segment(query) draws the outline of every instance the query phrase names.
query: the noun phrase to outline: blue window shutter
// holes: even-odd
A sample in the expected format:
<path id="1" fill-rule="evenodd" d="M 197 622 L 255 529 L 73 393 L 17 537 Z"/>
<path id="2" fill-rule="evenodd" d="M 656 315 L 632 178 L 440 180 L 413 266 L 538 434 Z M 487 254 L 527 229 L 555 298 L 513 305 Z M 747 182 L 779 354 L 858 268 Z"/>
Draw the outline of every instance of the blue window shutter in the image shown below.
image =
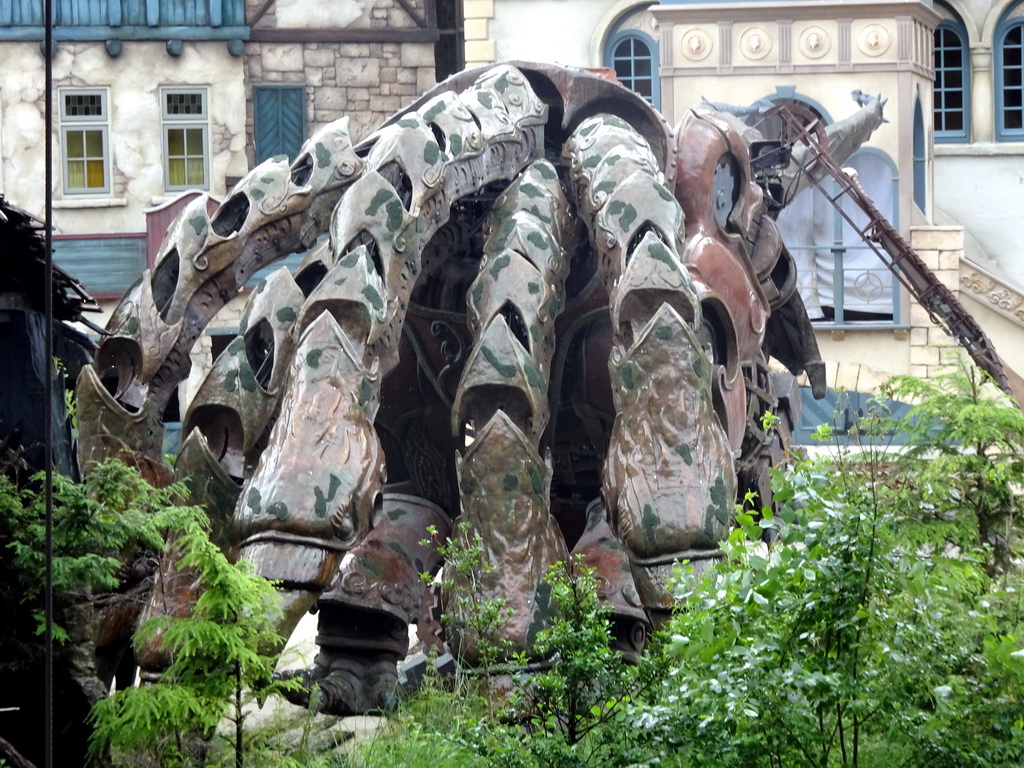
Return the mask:
<path id="1" fill-rule="evenodd" d="M 305 90 L 301 87 L 255 87 L 254 92 L 254 136 L 256 161 L 261 162 L 269 158 L 280 155 L 287 155 L 291 160 L 297 156 L 303 142 L 305 133 Z"/>
<path id="2" fill-rule="evenodd" d="M 795 445 L 823 445 L 810 437 L 820 425 L 827 425 L 833 429 L 831 442 L 840 444 L 881 445 L 901 445 L 905 440 L 905 435 L 888 432 L 882 435 L 856 434 L 856 427 L 860 419 L 873 413 L 876 408 L 881 408 L 890 417 L 897 420 L 906 419 L 911 406 L 907 404 L 853 391 L 840 392 L 829 387 L 825 399 L 815 400 L 809 388 L 800 388 L 801 399 L 801 411 L 798 424 L 793 434 Z"/>

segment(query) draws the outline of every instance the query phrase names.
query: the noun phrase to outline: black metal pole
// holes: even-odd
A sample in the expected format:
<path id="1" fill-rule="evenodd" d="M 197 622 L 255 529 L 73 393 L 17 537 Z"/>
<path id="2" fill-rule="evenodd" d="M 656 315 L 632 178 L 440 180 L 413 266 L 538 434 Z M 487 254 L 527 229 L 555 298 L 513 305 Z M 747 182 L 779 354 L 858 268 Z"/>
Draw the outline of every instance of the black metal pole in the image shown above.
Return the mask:
<path id="1" fill-rule="evenodd" d="M 52 192 L 53 167 L 52 158 L 53 93 L 52 70 L 53 36 L 52 0 L 44 0 L 45 124 L 45 262 L 44 290 L 45 294 L 45 328 L 44 443 L 46 542 L 45 593 L 45 638 L 44 747 L 46 768 L 53 768 L 54 762 L 53 704 L 54 684 L 53 602 L 53 412 L 52 406 L 54 369 L 53 358 L 53 305 L 52 252 L 53 209 Z"/>

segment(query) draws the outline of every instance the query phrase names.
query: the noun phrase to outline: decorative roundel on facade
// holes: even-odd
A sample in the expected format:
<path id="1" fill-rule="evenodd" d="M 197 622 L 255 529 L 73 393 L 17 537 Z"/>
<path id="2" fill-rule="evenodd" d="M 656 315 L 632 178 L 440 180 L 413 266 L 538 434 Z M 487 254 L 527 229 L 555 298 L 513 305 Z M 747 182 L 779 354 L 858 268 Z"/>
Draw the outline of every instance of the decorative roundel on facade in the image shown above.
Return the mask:
<path id="1" fill-rule="evenodd" d="M 682 40 L 682 53 L 689 59 L 693 61 L 699 61 L 704 59 L 710 54 L 712 47 L 712 41 L 709 35 L 704 31 L 700 29 L 694 29 L 684 33 Z"/>
<path id="2" fill-rule="evenodd" d="M 803 30 L 800 36 L 799 43 L 800 49 L 803 54 L 810 58 L 819 58 L 825 55 L 830 49 L 831 42 L 828 34 L 825 29 L 819 26 L 812 26 Z"/>
<path id="3" fill-rule="evenodd" d="M 890 45 L 890 36 L 888 31 L 882 26 L 878 24 L 868 24 L 861 32 L 859 36 L 859 48 L 865 54 L 871 56 L 879 56 L 885 53 L 888 49 Z"/>
<path id="4" fill-rule="evenodd" d="M 740 39 L 741 49 L 744 55 L 749 59 L 758 60 L 763 58 L 770 52 L 772 45 L 771 39 L 765 29 L 754 27 L 743 32 Z"/>

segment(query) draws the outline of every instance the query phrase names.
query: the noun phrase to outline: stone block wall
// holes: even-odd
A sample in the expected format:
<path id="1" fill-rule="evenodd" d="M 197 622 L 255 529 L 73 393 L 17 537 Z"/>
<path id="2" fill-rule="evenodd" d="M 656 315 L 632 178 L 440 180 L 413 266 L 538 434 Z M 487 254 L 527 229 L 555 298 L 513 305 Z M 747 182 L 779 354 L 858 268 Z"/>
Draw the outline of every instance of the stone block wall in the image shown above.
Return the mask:
<path id="1" fill-rule="evenodd" d="M 354 142 L 362 139 L 394 113 L 412 102 L 422 93 L 434 85 L 434 47 L 432 43 L 330 42 L 252 43 L 246 45 L 247 111 L 248 149 L 250 164 L 254 163 L 252 85 L 300 85 L 305 87 L 307 101 L 306 112 L 307 136 L 325 124 L 348 115 Z"/>
<path id="2" fill-rule="evenodd" d="M 959 294 L 959 268 L 964 246 L 964 229 L 959 226 L 911 226 L 910 244 L 925 264 L 930 268 L 941 283 L 955 295 Z M 946 354 L 957 346 L 955 341 L 944 329 L 934 324 L 925 309 L 915 301 L 911 299 L 910 312 L 910 374 L 923 378 L 929 378 L 947 365 Z"/>
<path id="3" fill-rule="evenodd" d="M 465 51 L 466 68 L 472 68 L 496 62 L 495 41 L 490 38 L 489 23 L 494 17 L 494 0 L 464 0 L 463 10 L 464 14 Z"/>
<path id="4" fill-rule="evenodd" d="M 341 0 L 321 5 L 302 0 L 279 0 L 260 12 L 265 4 L 259 0 L 247 0 L 247 17 L 253 27 L 253 39 L 245 45 L 246 108 L 249 162 L 254 164 L 252 87 L 267 85 L 303 85 L 306 93 L 306 135 L 341 117 L 348 115 L 354 142 L 362 139 L 394 113 L 406 106 L 435 84 L 434 44 L 430 39 L 426 0 Z"/>

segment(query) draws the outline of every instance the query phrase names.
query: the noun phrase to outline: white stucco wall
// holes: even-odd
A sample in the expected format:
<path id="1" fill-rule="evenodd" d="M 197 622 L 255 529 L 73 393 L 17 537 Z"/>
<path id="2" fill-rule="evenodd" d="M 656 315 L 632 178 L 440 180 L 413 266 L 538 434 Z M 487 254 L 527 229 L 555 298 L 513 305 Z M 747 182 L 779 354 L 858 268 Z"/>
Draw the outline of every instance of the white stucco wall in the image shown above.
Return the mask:
<path id="1" fill-rule="evenodd" d="M 1024 163 L 1024 147 L 1019 154 L 988 156 L 976 154 L 938 155 L 934 164 L 934 185 L 935 207 L 963 226 L 981 247 L 985 256 L 995 262 L 999 269 L 1020 284 L 1024 284 Z M 938 148 L 937 152 L 958 150 Z M 966 153 L 972 148 L 966 147 L 959 150 Z"/>
<path id="2" fill-rule="evenodd" d="M 231 57 L 223 43 L 185 43 L 181 56 L 171 57 L 161 42 L 125 43 L 120 57 L 111 58 L 101 43 L 61 43 L 53 61 L 54 87 L 108 87 L 109 98 L 109 139 L 112 183 L 111 194 L 92 196 L 64 195 L 62 191 L 59 104 L 54 105 L 54 181 L 55 223 L 60 234 L 145 231 L 144 210 L 164 198 L 160 90 L 161 86 L 206 86 L 209 94 L 209 139 L 211 192 L 224 195 L 226 176 L 243 176 L 247 169 L 245 154 L 245 96 L 241 58 Z M 37 43 L 4 43 L 5 66 L 0 74 L 0 130 L 3 134 L 2 157 L 5 196 L 13 203 L 33 213 L 44 210 L 44 63 Z"/>
<path id="3" fill-rule="evenodd" d="M 497 61 L 513 60 L 544 61 L 582 67 L 598 67 L 603 65 L 599 45 L 594 45 L 595 34 L 598 41 L 617 17 L 631 8 L 650 4 L 633 0 L 561 0 L 557 2 L 542 2 L 538 0 L 499 0 L 494 3 L 494 16 L 490 23 L 490 37 L 495 41 Z"/>
<path id="4" fill-rule="evenodd" d="M 331 2 L 313 3 L 308 0 L 277 0 L 274 7 L 278 27 L 284 28 L 344 28 L 359 22 L 363 22 L 355 26 L 369 26 L 366 11 L 375 5 L 375 0 L 335 0 Z"/>

